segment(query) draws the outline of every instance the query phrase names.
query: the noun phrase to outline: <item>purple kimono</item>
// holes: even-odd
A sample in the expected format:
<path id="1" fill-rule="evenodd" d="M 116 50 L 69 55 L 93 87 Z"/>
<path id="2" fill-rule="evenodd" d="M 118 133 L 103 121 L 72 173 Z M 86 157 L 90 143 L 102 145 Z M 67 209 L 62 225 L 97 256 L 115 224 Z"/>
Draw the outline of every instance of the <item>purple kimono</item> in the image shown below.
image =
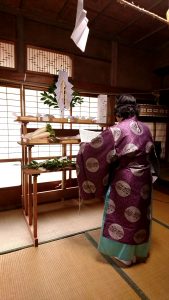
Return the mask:
<path id="1" fill-rule="evenodd" d="M 82 143 L 77 158 L 77 177 L 79 185 L 80 195 L 81 199 L 86 199 L 101 198 L 105 197 L 107 191 L 109 190 L 109 201 L 103 227 L 103 236 L 111 240 L 131 245 L 143 244 L 149 240 L 151 216 L 151 197 L 152 183 L 151 164 L 150 160 L 152 151 L 154 154 L 154 146 L 152 136 L 148 127 L 143 123 L 138 121 L 136 117 L 132 117 L 121 122 L 105 130 L 89 143 Z"/>

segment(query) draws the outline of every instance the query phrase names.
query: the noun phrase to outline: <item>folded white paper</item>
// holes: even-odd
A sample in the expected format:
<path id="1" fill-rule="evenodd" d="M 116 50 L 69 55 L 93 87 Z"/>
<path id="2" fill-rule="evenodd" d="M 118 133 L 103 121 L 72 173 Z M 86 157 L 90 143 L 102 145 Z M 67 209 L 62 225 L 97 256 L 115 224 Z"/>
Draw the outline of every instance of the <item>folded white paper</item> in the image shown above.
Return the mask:
<path id="1" fill-rule="evenodd" d="M 101 132 L 92 131 L 81 129 L 79 130 L 81 142 L 91 142 L 91 140 L 98 136 L 100 133 Z"/>
<path id="2" fill-rule="evenodd" d="M 79 40 L 77 40 L 75 39 L 74 41 L 78 48 L 80 48 L 80 50 L 84 52 L 85 50 L 86 45 L 89 32 L 89 29 L 86 27 L 84 31 Z"/>
<path id="3" fill-rule="evenodd" d="M 83 9 L 83 0 L 78 0 L 77 11 L 76 18 L 75 27 L 71 36 L 71 38 L 80 49 L 80 50 L 84 52 L 85 50 L 86 45 L 88 37 L 89 31 L 89 29 L 87 25 L 88 24 L 88 20 L 86 16 L 87 12 L 87 11 Z"/>
<path id="4" fill-rule="evenodd" d="M 71 36 L 71 37 L 75 43 L 79 43 L 78 42 L 83 35 L 84 32 L 87 26 L 88 20 L 85 16 L 75 28 Z"/>

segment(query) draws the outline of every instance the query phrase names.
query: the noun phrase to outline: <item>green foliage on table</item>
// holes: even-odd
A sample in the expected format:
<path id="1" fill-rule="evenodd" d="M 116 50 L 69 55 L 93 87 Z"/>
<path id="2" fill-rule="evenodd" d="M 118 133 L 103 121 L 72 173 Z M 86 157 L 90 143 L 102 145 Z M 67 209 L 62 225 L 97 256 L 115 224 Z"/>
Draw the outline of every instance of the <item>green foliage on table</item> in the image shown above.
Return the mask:
<path id="1" fill-rule="evenodd" d="M 46 126 L 47 133 L 48 131 L 50 133 L 50 137 L 55 137 L 55 132 L 51 125 L 52 124 L 47 123 Z"/>
<path id="2" fill-rule="evenodd" d="M 67 167 L 75 167 L 75 161 L 73 161 L 69 159 L 66 157 L 61 157 L 63 158 L 59 158 L 49 159 L 47 160 L 42 162 L 38 162 L 34 160 L 33 160 L 28 164 L 24 166 L 24 168 L 33 169 L 39 170 L 37 169 L 42 168 L 48 170 L 54 170 L 61 169 Z"/>
<path id="3" fill-rule="evenodd" d="M 56 86 L 54 82 L 48 89 L 48 91 L 43 91 L 45 92 L 41 93 L 42 98 L 41 96 L 40 100 L 45 104 L 49 106 L 49 107 L 58 108 L 58 102 L 56 98 L 56 96 L 55 92 Z M 70 104 L 71 107 L 75 107 L 77 105 L 81 105 L 79 104 L 83 103 L 83 97 L 82 97 L 77 93 L 79 92 L 74 91 L 72 95 L 72 100 Z"/>

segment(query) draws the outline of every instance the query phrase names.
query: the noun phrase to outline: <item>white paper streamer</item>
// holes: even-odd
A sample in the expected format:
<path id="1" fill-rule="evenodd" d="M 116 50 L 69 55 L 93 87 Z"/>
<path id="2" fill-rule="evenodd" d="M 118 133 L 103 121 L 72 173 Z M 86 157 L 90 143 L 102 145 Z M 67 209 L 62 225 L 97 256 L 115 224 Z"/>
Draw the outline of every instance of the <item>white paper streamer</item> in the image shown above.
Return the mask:
<path id="1" fill-rule="evenodd" d="M 107 95 L 101 94 L 98 96 L 98 100 L 97 115 L 97 122 L 104 123 L 108 122 L 107 121 L 107 117 L 108 109 L 107 104 L 108 106 L 107 101 Z"/>
<path id="2" fill-rule="evenodd" d="M 56 95 L 57 102 L 61 112 L 61 115 L 64 116 L 64 109 L 70 109 L 70 104 L 72 100 L 72 96 L 73 90 L 72 91 L 73 86 L 68 80 L 68 75 L 66 71 L 64 71 L 60 70 L 58 74 L 58 80 L 56 84 L 56 88 L 54 91 Z"/>
<path id="3" fill-rule="evenodd" d="M 80 49 L 80 50 L 84 52 L 85 50 L 86 45 L 88 37 L 89 31 L 89 29 L 87 25 L 88 23 L 88 18 L 86 17 L 87 11 L 83 9 L 83 0 L 78 0 L 77 8 L 77 12 L 76 17 L 75 27 L 71 36 L 71 38 Z"/>

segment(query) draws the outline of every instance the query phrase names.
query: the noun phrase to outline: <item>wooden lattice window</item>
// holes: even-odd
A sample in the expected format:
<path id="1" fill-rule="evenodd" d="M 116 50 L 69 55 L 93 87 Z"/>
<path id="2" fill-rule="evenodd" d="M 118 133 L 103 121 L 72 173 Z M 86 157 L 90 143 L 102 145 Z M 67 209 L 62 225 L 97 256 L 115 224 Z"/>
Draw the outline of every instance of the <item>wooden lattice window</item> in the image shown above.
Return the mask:
<path id="1" fill-rule="evenodd" d="M 46 49 L 46 50 L 40 48 L 36 48 L 31 46 L 27 46 L 27 71 L 37 72 L 46 73 L 50 74 L 57 75 L 59 70 L 63 70 L 67 72 L 69 77 L 72 77 L 72 59 L 67 55 L 50 50 Z"/>
<path id="2" fill-rule="evenodd" d="M 2 86 L 0 86 L 0 105 L 1 109 L 0 126 L 0 161 L 3 160 L 14 160 L 18 159 L 18 161 L 21 157 L 21 149 L 20 145 L 16 142 L 20 140 L 20 125 L 15 122 L 14 121 L 14 115 L 20 115 L 20 89 L 18 88 L 14 88 Z"/>
<path id="3" fill-rule="evenodd" d="M 6 42 L 0 41 L 0 67 L 11 68 L 15 68 L 15 47 L 14 43 L 10 42 Z"/>

